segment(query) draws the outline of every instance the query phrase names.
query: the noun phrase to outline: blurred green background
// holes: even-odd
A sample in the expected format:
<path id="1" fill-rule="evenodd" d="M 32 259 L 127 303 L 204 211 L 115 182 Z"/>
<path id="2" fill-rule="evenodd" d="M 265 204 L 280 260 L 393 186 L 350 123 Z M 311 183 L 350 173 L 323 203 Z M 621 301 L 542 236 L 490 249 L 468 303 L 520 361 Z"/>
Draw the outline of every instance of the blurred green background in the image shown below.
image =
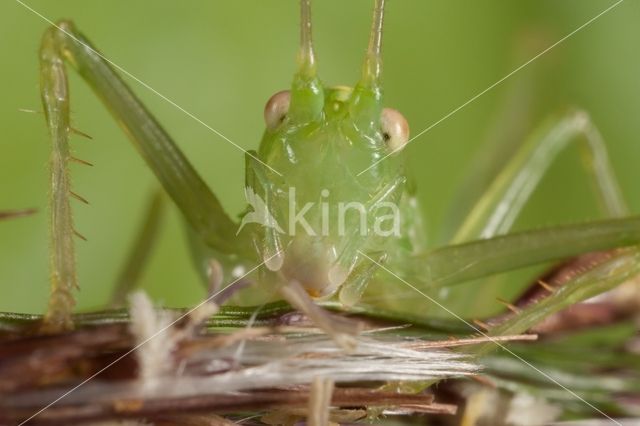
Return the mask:
<path id="1" fill-rule="evenodd" d="M 29 6 L 49 19 L 71 18 L 107 57 L 243 147 L 256 148 L 261 135 L 263 104 L 273 92 L 288 87 L 293 70 L 298 34 L 298 5 L 294 0 L 228 0 L 148 1 L 24 0 Z M 407 149 L 417 183 L 432 243 L 437 244 L 445 222 L 463 212 L 448 209 L 458 189 L 470 187 L 466 176 L 474 171 L 472 164 L 477 155 L 504 156 L 500 151 L 487 151 L 487 142 L 506 140 L 514 146 L 546 116 L 574 105 L 587 109 L 605 137 L 624 192 L 634 212 L 640 211 L 638 191 L 640 148 L 640 54 L 640 2 L 626 1 L 411 144 Z M 384 44 L 387 104 L 404 112 L 415 135 L 614 3 L 609 0 L 390 0 Z M 19 112 L 20 108 L 39 109 L 37 50 L 46 22 L 13 0 L 0 2 L 0 53 L 3 59 L 0 84 L 0 209 L 36 207 L 41 211 L 33 217 L 0 223 L 0 311 L 42 312 L 48 293 L 46 209 L 48 141 L 42 115 Z M 96 164 L 93 168 L 73 166 L 75 190 L 90 200 L 91 206 L 74 203 L 76 226 L 90 241 L 78 243 L 79 309 L 98 307 L 106 301 L 136 228 L 147 195 L 154 186 L 154 179 L 114 122 L 81 80 L 71 73 L 73 119 L 76 127 L 93 136 L 93 141 L 73 138 L 75 155 Z M 131 85 L 169 131 L 222 200 L 229 212 L 235 215 L 243 206 L 243 153 L 153 93 L 131 81 Z M 314 2 L 314 29 L 321 76 L 329 84 L 354 84 L 366 45 L 372 0 L 323 0 Z M 592 219 L 601 217 L 579 162 L 579 151 L 573 147 L 558 159 L 516 226 L 520 229 Z M 157 301 L 176 306 L 194 303 L 205 294 L 188 260 L 178 215 L 172 211 L 143 283 Z"/>

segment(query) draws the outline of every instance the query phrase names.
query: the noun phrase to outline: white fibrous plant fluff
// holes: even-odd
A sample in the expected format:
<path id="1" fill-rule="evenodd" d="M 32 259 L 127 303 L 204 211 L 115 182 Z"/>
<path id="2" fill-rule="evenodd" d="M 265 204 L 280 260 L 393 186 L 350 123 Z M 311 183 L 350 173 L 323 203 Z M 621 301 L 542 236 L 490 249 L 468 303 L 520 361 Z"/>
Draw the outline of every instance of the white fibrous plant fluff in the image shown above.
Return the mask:
<path id="1" fill-rule="evenodd" d="M 466 398 L 463 420 L 463 424 L 503 424 L 507 426 L 531 426 L 552 424 L 562 413 L 562 407 L 551 403 L 543 397 L 519 391 L 513 394 L 498 389 L 473 385 L 464 387 L 461 391 Z"/>
<path id="2" fill-rule="evenodd" d="M 92 380 L 83 385 L 84 392 L 76 392 L 65 397 L 58 405 L 92 403 L 96 393 L 103 400 L 174 398 L 183 398 L 213 396 L 237 396 L 246 391 L 277 389 L 298 391 L 316 383 L 311 413 L 313 422 L 323 422 L 329 405 L 333 386 L 363 384 L 362 390 L 376 390 L 381 382 L 404 382 L 438 380 L 477 374 L 480 368 L 467 355 L 448 349 L 455 346 L 478 343 L 478 338 L 456 340 L 434 341 L 403 337 L 389 333 L 389 329 L 371 330 L 354 337 L 354 348 L 347 351 L 328 335 L 320 333 L 314 328 L 282 326 L 241 328 L 233 330 L 216 331 L 204 329 L 196 335 L 197 328 L 219 308 L 212 302 L 203 303 L 183 317 L 155 308 L 145 293 L 137 292 L 130 297 L 130 332 L 134 339 L 132 347 L 139 365 L 138 377 L 133 380 L 106 381 Z M 59 394 L 59 389 L 49 389 L 28 395 L 29 403 L 42 404 Z"/>
<path id="3" fill-rule="evenodd" d="M 135 339 L 135 351 L 139 367 L 138 377 L 145 393 L 153 392 L 157 387 L 159 379 L 166 376 L 170 376 L 175 364 L 172 354 L 179 342 L 192 336 L 199 325 L 218 311 L 218 305 L 212 302 L 203 302 L 190 311 L 185 318 L 179 318 L 185 320 L 181 327 L 175 327 L 176 319 L 170 312 L 156 309 L 146 293 L 140 291 L 132 294 L 129 299 L 131 323 L 129 328 Z"/>
<path id="4" fill-rule="evenodd" d="M 153 392 L 157 388 L 159 379 L 166 376 L 170 376 L 175 367 L 175 363 L 172 357 L 172 353 L 179 342 L 193 335 L 195 328 L 212 315 L 217 312 L 218 306 L 212 302 L 203 302 L 189 312 L 185 319 L 183 326 L 179 328 L 175 326 L 176 320 L 170 312 L 156 309 L 145 292 L 134 292 L 130 297 L 130 330 L 135 339 L 135 352 L 139 367 L 139 380 L 145 393 Z"/>
<path id="5" fill-rule="evenodd" d="M 163 395 L 176 397 L 210 393 L 213 389 L 235 391 L 312 383 L 315 377 L 331 378 L 335 382 L 425 380 L 475 374 L 479 369 L 463 355 L 447 350 L 417 350 L 411 346 L 412 341 L 394 337 L 381 335 L 375 338 L 362 336 L 355 338 L 356 348 L 352 351 L 346 352 L 328 336 L 313 334 L 282 336 L 277 342 L 271 339 L 246 340 L 242 339 L 230 345 L 200 351 L 183 360 L 181 368 L 184 374 L 177 378 L 172 372 L 176 367 L 172 354 L 179 342 L 192 335 L 194 326 L 202 322 L 217 310 L 217 305 L 204 304 L 187 317 L 186 326 L 175 327 L 174 318 L 168 312 L 156 309 L 144 292 L 136 292 L 130 298 L 131 332 L 135 339 L 136 355 L 139 365 L 139 381 L 143 386 L 143 393 L 152 393 L 154 389 L 162 388 Z M 205 367 L 191 368 L 196 365 Z"/>
<path id="6" fill-rule="evenodd" d="M 511 400 L 508 412 L 505 420 L 506 424 L 516 426 L 534 426 L 542 424 L 547 424 L 557 419 L 562 412 L 561 407 L 550 403 L 542 397 L 538 397 L 525 393 L 520 392 L 515 394 Z"/>
<path id="7" fill-rule="evenodd" d="M 417 350 L 409 347 L 411 342 L 397 337 L 357 337 L 355 350 L 346 352 L 327 335 L 308 335 L 279 340 L 249 340 L 243 342 L 243 350 L 239 352 L 236 344 L 194 354 L 187 363 L 206 367 L 196 375 L 185 375 L 163 387 L 163 396 L 182 397 L 208 393 L 222 389 L 227 392 L 255 389 L 263 389 L 312 383 L 317 376 L 331 379 L 337 383 L 384 381 L 417 381 L 474 375 L 480 369 L 463 355 L 447 350 Z"/>
<path id="8" fill-rule="evenodd" d="M 146 293 L 140 291 L 132 294 L 129 299 L 130 303 L 130 331 L 135 339 L 135 353 L 138 363 L 138 377 L 145 392 L 149 392 L 156 388 L 158 379 L 169 374 L 174 364 L 171 355 L 176 343 L 175 335 L 170 328 L 174 318 L 168 311 L 156 311 Z"/>

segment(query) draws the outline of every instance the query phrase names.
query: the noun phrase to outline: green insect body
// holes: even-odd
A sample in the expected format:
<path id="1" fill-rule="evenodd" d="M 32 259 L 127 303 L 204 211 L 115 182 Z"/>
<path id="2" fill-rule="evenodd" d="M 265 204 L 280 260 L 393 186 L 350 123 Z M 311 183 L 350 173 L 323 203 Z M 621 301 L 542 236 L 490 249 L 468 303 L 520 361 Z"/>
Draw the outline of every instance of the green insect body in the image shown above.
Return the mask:
<path id="1" fill-rule="evenodd" d="M 245 152 L 245 194 L 249 206 L 234 221 L 166 131 L 119 76 L 126 71 L 107 60 L 68 20 L 59 22 L 44 33 L 40 53 L 41 96 L 51 143 L 49 200 L 51 293 L 41 332 L 61 332 L 123 314 L 116 310 L 74 317 L 76 280 L 74 250 L 75 231 L 72 218 L 71 198 L 82 200 L 71 188 L 70 163 L 85 163 L 73 157 L 68 141 L 72 133 L 67 68 L 72 68 L 85 80 L 120 125 L 156 177 L 163 191 L 152 194 L 145 220 L 117 284 L 111 305 L 121 305 L 136 283 L 162 221 L 165 192 L 182 215 L 194 263 L 214 302 L 233 299 L 212 322 L 224 327 L 245 327 L 258 321 L 284 320 L 293 306 L 345 348 L 352 349 L 362 324 L 324 308 L 413 324 L 439 336 L 482 334 L 487 339 L 507 340 L 596 295 L 603 295 L 614 311 L 637 310 L 640 273 L 640 216 L 630 216 L 610 163 L 603 139 L 585 111 L 573 110 L 546 120 L 518 149 L 468 211 L 462 212 L 446 245 L 432 248 L 425 235 L 414 184 L 405 166 L 405 148 L 409 143 L 409 126 L 400 113 L 384 104 L 382 77 L 382 34 L 385 0 L 376 0 L 370 37 L 360 78 L 354 87 L 327 86 L 320 80 L 311 37 L 311 0 L 301 0 L 301 36 L 297 70 L 289 90 L 278 92 L 267 101 L 264 112 L 266 128 L 257 151 Z M 559 153 L 574 143 L 580 144 L 605 220 L 512 233 L 511 228 L 547 169 Z M 512 270 L 567 259 L 550 283 L 541 283 L 546 297 L 534 300 L 503 301 L 511 312 L 473 324 L 449 308 L 451 286 L 477 280 L 464 288 L 468 302 L 484 306 L 496 299 L 487 282 L 478 280 Z M 532 390 L 531 369 L 513 364 L 507 378 L 500 374 L 505 359 L 489 352 L 502 344 L 480 339 L 482 343 L 460 351 L 484 358 L 499 387 L 515 392 Z M 584 371 L 615 371 L 619 358 L 615 355 L 612 362 L 594 361 L 595 368 L 562 372 L 580 397 L 592 397 L 595 381 L 581 381 Z M 599 403 L 624 410 L 614 391 L 638 391 L 633 379 L 618 376 L 625 386 L 599 383 Z M 434 382 L 389 383 L 383 390 L 418 392 Z M 545 345 L 520 346 L 512 355 L 545 356 Z M 473 424 L 480 416 L 469 403 L 462 424 Z M 0 220 L 26 215 L 33 211 L 0 211 Z M 452 323 L 437 318 L 436 310 L 457 317 Z M 20 321 L 29 316 L 4 314 L 0 320 Z M 275 299 L 286 299 L 286 303 L 266 304 Z"/>
<path id="2" fill-rule="evenodd" d="M 384 2 L 379 2 L 376 7 L 371 37 L 361 80 L 355 87 L 327 87 L 319 80 L 311 39 L 310 1 L 301 1 L 302 39 L 299 56 L 299 67 L 290 90 L 276 93 L 267 103 L 265 110 L 266 130 L 257 152 L 249 152 L 246 156 L 246 192 L 252 206 L 242 219 L 241 228 L 251 233 L 269 274 L 260 281 L 271 281 L 274 286 L 301 286 L 313 299 L 328 299 L 340 290 L 340 300 L 347 305 L 355 305 L 378 267 L 361 254 L 369 253 L 392 267 L 401 259 L 418 250 L 423 234 L 419 220 L 406 221 L 404 216 L 420 217 L 415 198 L 409 195 L 401 151 L 409 136 L 408 124 L 398 111 L 383 107 L 381 75 L 381 42 Z M 244 224 L 253 222 L 259 225 L 243 228 Z M 380 161 L 390 153 L 394 157 Z M 299 293 L 295 299 L 306 297 Z"/>
<path id="3" fill-rule="evenodd" d="M 628 214 L 601 137 L 585 113 L 576 110 L 547 121 L 526 141 L 459 225 L 450 245 L 436 248 L 427 247 L 413 185 L 404 166 L 402 150 L 409 140 L 408 124 L 398 111 L 384 107 L 381 54 L 384 0 L 376 0 L 371 33 L 360 80 L 353 88 L 325 86 L 319 79 L 311 38 L 311 0 L 301 0 L 301 40 L 297 68 L 290 90 L 277 93 L 267 103 L 265 114 L 266 129 L 258 150 L 246 153 L 246 195 L 250 205 L 236 223 L 222 208 L 219 201 L 166 132 L 123 81 L 114 68 L 68 20 L 45 32 L 40 54 L 42 99 L 52 142 L 50 207 L 51 211 L 51 295 L 45 329 L 58 330 L 71 328 L 76 281 L 72 237 L 74 233 L 68 199 L 74 195 L 68 178 L 70 121 L 69 116 L 69 93 L 65 63 L 74 68 L 102 100 L 183 215 L 193 257 L 212 296 L 229 285 L 252 283 L 246 303 L 260 303 L 279 295 L 306 314 L 320 327 L 340 340 L 357 332 L 358 327 L 321 309 L 314 301 L 336 298 L 344 306 L 355 306 L 367 290 L 383 307 L 425 313 L 429 298 L 450 286 L 502 272 L 573 256 L 590 251 L 640 244 L 640 218 L 615 218 Z M 511 234 L 510 228 L 552 160 L 573 141 L 582 141 L 587 167 L 608 220 Z M 115 298 L 121 301 L 136 268 L 126 268 Z M 387 297 L 398 292 L 398 278 L 414 296 L 411 300 Z M 614 282 L 626 280 L 636 269 L 618 276 Z M 517 318 L 513 324 L 528 324 L 527 318 Z M 552 302 L 547 314 L 562 305 Z M 542 312 L 534 309 L 528 319 Z M 140 243 L 141 251 L 150 245 Z"/>

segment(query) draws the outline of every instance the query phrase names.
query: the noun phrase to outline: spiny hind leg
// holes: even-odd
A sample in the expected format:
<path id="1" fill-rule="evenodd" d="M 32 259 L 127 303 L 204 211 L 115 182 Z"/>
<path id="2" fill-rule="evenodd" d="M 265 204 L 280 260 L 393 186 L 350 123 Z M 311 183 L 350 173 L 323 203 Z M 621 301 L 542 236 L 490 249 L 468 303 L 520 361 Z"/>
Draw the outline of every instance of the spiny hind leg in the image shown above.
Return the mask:
<path id="1" fill-rule="evenodd" d="M 50 275 L 51 293 L 43 326 L 44 331 L 56 331 L 68 329 L 73 326 L 71 314 L 75 301 L 73 293 L 77 286 L 75 265 L 74 232 L 70 201 L 71 185 L 68 167 L 71 157 L 69 145 L 70 123 L 68 84 L 63 62 L 60 56 L 55 34 L 50 30 L 45 33 L 40 52 L 41 82 L 41 95 L 51 142 L 51 152 L 49 161 L 50 175 L 49 206 L 50 217 L 49 234 L 50 256 Z"/>
<path id="2" fill-rule="evenodd" d="M 561 117 L 550 119 L 537 129 L 495 178 L 489 188 L 476 203 L 455 235 L 452 242 L 459 243 L 478 238 L 488 238 L 508 232 L 543 176 L 558 155 L 574 141 L 579 141 L 583 150 L 586 171 L 593 180 L 595 190 L 606 217 L 619 217 L 628 214 L 628 209 L 609 159 L 606 147 L 598 130 L 584 111 L 573 111 Z"/>
<path id="3" fill-rule="evenodd" d="M 47 30 L 43 37 L 40 53 L 41 81 L 41 93 L 52 146 L 50 162 L 50 245 L 51 295 L 45 319 L 45 330 L 63 330 L 71 327 L 71 314 L 74 303 L 73 291 L 76 286 L 72 217 L 69 199 L 72 195 L 67 163 L 74 160 L 70 153 L 68 142 L 70 132 L 69 95 L 65 62 L 72 66 L 91 87 L 123 129 L 192 228 L 208 246 L 213 247 L 225 253 L 237 253 L 249 259 L 254 259 L 248 234 L 234 235 L 237 227 L 223 210 L 219 202 L 170 137 L 107 62 L 75 28 L 71 22 L 65 21 Z"/>
<path id="4" fill-rule="evenodd" d="M 585 169 L 593 184 L 594 192 L 606 217 L 619 217 L 628 213 L 627 205 L 622 195 L 612 166 L 609 161 L 606 146 L 599 132 L 584 111 L 572 111 L 559 118 L 553 117 L 539 127 L 516 153 L 494 180 L 488 189 L 478 201 L 456 234 L 453 242 L 458 243 L 477 238 L 487 238 L 504 234 L 509 231 L 540 181 L 558 155 L 569 147 L 573 142 L 577 142 L 582 150 Z M 490 306 L 506 277 L 496 277 L 483 284 L 482 291 L 477 287 L 466 294 L 469 301 L 467 311 L 471 312 L 475 306 Z M 459 297 L 455 293 L 448 296 L 454 298 Z"/>

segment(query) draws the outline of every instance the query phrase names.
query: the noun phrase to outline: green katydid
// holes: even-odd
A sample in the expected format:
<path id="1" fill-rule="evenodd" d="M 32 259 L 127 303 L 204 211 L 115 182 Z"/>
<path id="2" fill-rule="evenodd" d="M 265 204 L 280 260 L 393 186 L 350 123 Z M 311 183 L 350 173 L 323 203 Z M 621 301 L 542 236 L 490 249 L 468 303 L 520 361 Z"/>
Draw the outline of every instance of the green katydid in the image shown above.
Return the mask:
<path id="1" fill-rule="evenodd" d="M 53 147 L 51 159 L 51 297 L 45 321 L 50 329 L 64 329 L 72 326 L 73 293 L 76 283 L 73 248 L 74 233 L 69 198 L 73 196 L 68 177 L 70 118 L 66 62 L 77 71 L 109 109 L 184 217 L 195 259 L 209 285 L 228 285 L 256 268 L 261 272 L 256 284 L 281 293 L 292 305 L 308 314 L 317 324 L 337 338 L 357 332 L 356 328 L 319 308 L 313 300 L 336 297 L 344 305 L 355 305 L 371 283 L 378 291 L 391 292 L 398 288 L 378 278 L 381 265 L 427 290 L 529 265 L 573 256 L 587 251 L 600 250 L 640 243 L 640 218 L 613 219 L 602 222 L 508 234 L 512 224 L 550 163 L 573 140 L 583 141 L 589 168 L 607 216 L 623 217 L 628 211 L 616 182 L 602 139 L 586 114 L 575 111 L 549 121 L 530 137 L 470 212 L 449 246 L 426 252 L 414 186 L 408 183 L 401 150 L 409 140 L 409 126 L 398 111 L 384 107 L 382 80 L 382 35 L 385 0 L 376 0 L 372 28 L 360 79 L 354 87 L 327 87 L 320 81 L 312 41 L 311 0 L 301 0 L 301 37 L 297 69 L 290 90 L 276 93 L 267 103 L 265 110 L 266 129 L 258 150 L 246 153 L 246 193 L 251 206 L 244 214 L 241 225 L 232 220 L 169 135 L 131 91 L 110 64 L 69 21 L 62 21 L 45 32 L 40 53 L 42 98 Z"/>

